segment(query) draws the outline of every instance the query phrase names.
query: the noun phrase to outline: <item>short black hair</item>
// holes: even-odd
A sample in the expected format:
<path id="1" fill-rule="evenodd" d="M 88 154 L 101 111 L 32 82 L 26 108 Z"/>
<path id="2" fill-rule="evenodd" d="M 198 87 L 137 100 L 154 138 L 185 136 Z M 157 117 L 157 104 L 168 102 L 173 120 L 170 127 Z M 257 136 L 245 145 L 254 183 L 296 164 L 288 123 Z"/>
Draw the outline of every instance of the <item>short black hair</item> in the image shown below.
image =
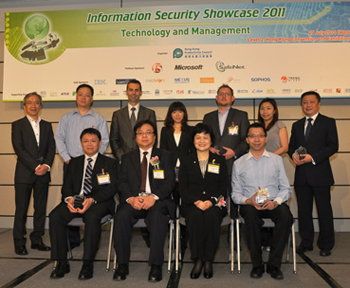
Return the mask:
<path id="1" fill-rule="evenodd" d="M 259 122 L 255 122 L 253 123 L 248 126 L 247 133 L 246 133 L 248 138 L 249 134 L 249 130 L 252 128 L 261 128 L 263 130 L 265 137 L 267 136 L 267 132 L 263 124 Z"/>
<path id="2" fill-rule="evenodd" d="M 156 133 L 156 128 L 155 124 L 151 121 L 147 119 L 148 120 L 144 120 L 136 122 L 135 126 L 134 127 L 134 134 L 136 137 L 136 133 L 139 128 L 146 124 L 149 124 L 153 129 L 153 133 L 157 134 Z"/>
<path id="3" fill-rule="evenodd" d="M 232 96 L 234 96 L 234 92 L 232 88 L 228 85 L 226 84 L 222 84 L 217 90 L 217 95 L 218 95 L 220 90 L 223 88 L 228 88 L 230 91 Z"/>
<path id="4" fill-rule="evenodd" d="M 88 88 L 91 92 L 92 97 L 94 94 L 94 89 L 91 85 L 87 84 L 83 83 L 85 84 L 80 84 L 76 89 L 76 93 L 78 93 L 79 89 L 84 88 Z"/>
<path id="5" fill-rule="evenodd" d="M 132 79 L 128 81 L 127 86 L 127 90 L 130 83 L 131 84 L 138 84 L 140 88 L 140 91 L 142 91 L 142 85 L 140 81 L 136 79 Z"/>
<path id="6" fill-rule="evenodd" d="M 97 136 L 100 142 L 102 138 L 101 135 L 100 131 L 94 128 L 87 128 L 83 130 L 80 136 L 80 141 L 81 141 L 84 135 L 88 134 L 92 134 Z"/>
<path id="7" fill-rule="evenodd" d="M 315 91 L 310 90 L 312 91 L 307 91 L 305 92 L 301 95 L 300 104 L 302 104 L 302 101 L 305 96 L 313 95 L 316 96 L 316 97 L 318 101 L 319 104 L 321 101 L 321 97 L 319 93 Z"/>
<path id="8" fill-rule="evenodd" d="M 203 123 L 199 123 L 195 125 L 192 134 L 192 144 L 194 141 L 195 135 L 200 133 L 209 134 L 211 139 L 211 144 L 214 145 L 215 141 L 215 136 L 213 132 L 213 131 L 209 125 Z"/>
<path id="9" fill-rule="evenodd" d="M 42 100 L 42 96 L 40 95 L 36 92 L 31 92 L 27 94 L 26 94 L 23 99 L 23 103 L 22 101 L 23 106 L 26 105 L 26 102 L 28 98 L 32 96 L 36 96 L 39 100 L 40 107 L 44 106 L 43 105 Z"/>

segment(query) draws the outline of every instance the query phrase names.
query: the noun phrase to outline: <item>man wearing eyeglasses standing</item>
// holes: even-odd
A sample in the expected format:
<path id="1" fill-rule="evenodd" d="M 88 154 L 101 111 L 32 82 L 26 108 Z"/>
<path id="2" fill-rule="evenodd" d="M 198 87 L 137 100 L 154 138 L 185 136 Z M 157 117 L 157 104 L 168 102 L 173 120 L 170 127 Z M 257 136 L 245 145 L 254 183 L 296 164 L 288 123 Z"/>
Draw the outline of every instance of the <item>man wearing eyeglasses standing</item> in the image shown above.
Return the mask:
<path id="1" fill-rule="evenodd" d="M 249 126 L 248 133 L 246 140 L 250 148 L 249 152 L 234 162 L 232 173 L 232 198 L 235 203 L 240 205 L 240 213 L 244 219 L 247 233 L 246 235 L 252 263 L 253 267 L 250 274 L 251 278 L 261 278 L 265 270 L 262 257 L 261 240 L 261 228 L 263 224 L 262 218 L 271 218 L 275 225 L 266 270 L 272 278 L 279 280 L 284 278 L 282 271 L 280 269 L 283 252 L 288 239 L 293 218 L 286 202 L 290 197 L 291 193 L 291 189 L 287 178 L 282 159 L 279 155 L 266 151 L 266 129 L 259 123 L 254 123 Z"/>
<path id="2" fill-rule="evenodd" d="M 164 245 L 167 232 L 169 219 L 174 216 L 175 209 L 174 204 L 170 197 L 175 184 L 175 177 L 172 156 L 168 151 L 160 149 L 154 147 L 156 139 L 156 132 L 154 123 L 149 120 L 136 122 L 134 129 L 135 141 L 138 148 L 122 156 L 118 189 L 120 201 L 116 214 L 114 218 L 115 223 L 114 236 L 114 245 L 117 255 L 118 267 L 114 274 L 113 279 L 118 281 L 125 280 L 129 272 L 130 244 L 132 228 L 139 219 L 144 219 L 150 234 L 150 251 L 148 263 L 151 267 L 148 278 L 149 282 L 157 282 L 162 280 L 162 266 L 164 259 Z"/>
<path id="3" fill-rule="evenodd" d="M 249 124 L 247 112 L 232 108 L 235 100 L 233 89 L 229 85 L 223 84 L 217 89 L 216 102 L 218 109 L 209 113 L 204 116 L 203 123 L 204 123 L 211 127 L 215 137 L 214 147 L 211 147 L 211 152 L 225 157 L 228 174 L 228 197 L 231 193 L 231 180 L 232 166 L 235 160 L 244 154 L 248 151 L 248 146 L 245 140 L 246 138 L 246 134 Z M 231 216 L 235 217 L 236 209 L 231 208 Z"/>

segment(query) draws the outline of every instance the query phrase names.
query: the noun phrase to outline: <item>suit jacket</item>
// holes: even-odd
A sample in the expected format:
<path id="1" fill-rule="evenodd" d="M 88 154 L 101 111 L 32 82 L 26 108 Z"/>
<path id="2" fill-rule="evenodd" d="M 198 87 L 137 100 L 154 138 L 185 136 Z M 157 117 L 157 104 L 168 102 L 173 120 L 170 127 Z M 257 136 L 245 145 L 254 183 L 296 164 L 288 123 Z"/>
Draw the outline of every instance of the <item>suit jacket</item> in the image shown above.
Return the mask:
<path id="1" fill-rule="evenodd" d="M 246 136 L 247 130 L 249 126 L 248 116 L 246 112 L 234 108 L 230 108 L 225 124 L 223 132 L 223 135 L 220 135 L 220 131 L 218 115 L 218 110 L 208 113 L 204 117 L 203 122 L 211 127 L 215 136 L 215 141 L 214 145 L 225 146 L 230 148 L 234 150 L 237 159 L 248 151 L 248 146 L 246 142 Z M 227 128 L 233 125 L 238 125 L 238 135 L 230 135 Z M 234 157 L 226 161 L 229 175 L 231 175 L 232 168 Z"/>
<path id="2" fill-rule="evenodd" d="M 182 201 L 182 205 L 186 210 L 186 206 L 193 206 L 195 201 L 200 200 L 204 201 L 208 200 L 211 201 L 213 197 L 217 198 L 221 196 L 227 197 L 227 169 L 224 157 L 214 154 L 210 152 L 209 157 L 208 164 L 214 163 L 219 165 L 219 173 L 213 173 L 208 171 L 208 168 L 203 178 L 200 168 L 196 151 L 184 158 L 181 164 L 179 174 L 179 190 Z"/>
<path id="3" fill-rule="evenodd" d="M 120 160 L 123 155 L 132 150 L 136 148 L 136 144 L 134 140 L 134 134 L 129 117 L 128 106 L 127 106 L 117 111 L 116 110 L 113 114 L 110 130 L 110 144 L 113 154 L 116 158 Z M 148 120 L 152 121 L 156 125 L 156 119 L 155 112 L 152 110 L 140 105 L 138 114 L 137 121 Z M 158 131 L 155 131 L 156 136 Z"/>
<path id="4" fill-rule="evenodd" d="M 99 153 L 94 166 L 92 174 L 92 189 L 91 194 L 87 197 L 92 197 L 98 203 L 108 201 L 110 201 L 112 207 L 114 207 L 114 203 L 113 198 L 117 191 L 117 161 L 109 157 L 103 155 Z M 83 181 L 84 165 L 85 155 L 81 155 L 81 156 L 71 159 L 68 165 L 67 177 L 65 177 L 62 189 L 62 202 L 67 197 L 76 195 L 80 194 Z M 99 185 L 98 182 L 97 175 L 103 171 L 109 174 L 110 178 L 110 183 L 108 184 Z"/>
<path id="5" fill-rule="evenodd" d="M 127 198 L 138 196 L 140 192 L 141 180 L 141 162 L 139 149 L 137 149 L 123 155 L 121 163 L 120 173 L 118 189 L 120 197 L 120 203 L 125 204 Z M 154 148 L 153 147 L 151 157 L 158 156 L 160 161 L 160 169 L 164 170 L 164 179 L 154 179 L 153 174 L 153 166 L 149 163 L 149 179 L 151 191 L 154 194 L 159 197 L 159 201 L 171 199 L 171 194 L 173 190 L 175 183 L 174 167 L 171 155 L 168 151 L 162 149 Z"/>
<path id="6" fill-rule="evenodd" d="M 36 180 L 46 182 L 50 182 L 50 173 L 48 172 L 42 176 L 35 175 L 35 168 L 40 164 L 46 164 L 51 167 L 55 156 L 55 144 L 52 127 L 51 123 L 41 120 L 39 125 L 40 131 L 39 147 L 38 147 L 34 132 L 30 123 L 27 117 L 12 122 L 12 145 L 17 156 L 17 160 L 14 179 L 15 183 L 32 183 Z"/>
<path id="7" fill-rule="evenodd" d="M 160 142 L 160 148 L 172 152 L 174 159 L 176 165 L 176 159 L 180 159 L 180 163 L 182 159 L 183 158 L 194 150 L 194 144 L 193 146 L 192 136 L 193 126 L 185 126 L 181 134 L 179 143 L 178 147 L 176 144 L 173 133 L 173 129 L 169 127 L 163 127 L 161 131 Z"/>
<path id="8" fill-rule="evenodd" d="M 337 152 L 339 148 L 337 131 L 335 119 L 324 116 L 325 115 L 318 114 L 311 129 L 310 135 L 308 141 L 306 141 L 304 134 L 305 117 L 293 123 L 292 128 L 288 154 L 289 154 L 291 158 L 295 150 L 301 146 L 305 147 L 314 160 L 316 165 L 309 163 L 302 165 L 296 167 L 294 182 L 294 185 L 303 185 L 308 184 L 312 186 L 329 186 L 334 184 L 334 180 L 329 160 L 330 156 Z"/>

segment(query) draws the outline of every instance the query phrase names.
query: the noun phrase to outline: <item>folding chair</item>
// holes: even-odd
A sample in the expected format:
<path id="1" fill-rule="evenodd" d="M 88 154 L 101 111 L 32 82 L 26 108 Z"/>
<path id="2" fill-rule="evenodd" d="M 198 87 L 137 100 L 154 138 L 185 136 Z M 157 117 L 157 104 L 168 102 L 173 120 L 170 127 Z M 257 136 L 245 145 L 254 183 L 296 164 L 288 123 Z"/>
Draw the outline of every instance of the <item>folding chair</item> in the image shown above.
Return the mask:
<path id="1" fill-rule="evenodd" d="M 169 273 L 171 270 L 171 264 L 173 257 L 173 244 L 175 240 L 174 237 L 174 221 L 173 219 L 169 219 L 169 236 L 168 255 L 168 263 L 167 267 Z M 133 227 L 136 228 L 143 228 L 147 227 L 144 219 L 139 219 Z M 116 266 L 117 260 L 116 252 L 114 250 L 113 264 L 113 268 L 114 272 L 116 270 Z M 113 239 L 113 229 L 111 229 L 110 236 L 110 240 L 109 244 L 111 248 L 112 245 Z M 108 269 L 109 271 L 109 266 Z"/>
<path id="2" fill-rule="evenodd" d="M 110 224 L 110 230 L 109 243 L 107 257 L 106 261 L 107 261 L 106 265 L 106 269 L 108 272 L 110 265 L 110 260 L 112 244 L 112 240 L 111 238 L 113 234 L 112 235 L 113 227 L 114 223 L 112 214 L 106 214 L 101 220 L 101 224 L 102 226 L 108 224 Z M 70 226 L 75 226 L 75 227 L 79 226 L 84 226 L 84 223 L 81 217 L 79 217 L 71 220 L 68 224 Z M 69 241 L 68 234 L 67 232 L 68 253 L 68 259 L 73 259 L 73 256 Z"/>
<path id="3" fill-rule="evenodd" d="M 289 262 L 290 246 L 290 241 L 292 241 L 292 245 L 293 265 L 293 273 L 296 274 L 296 246 L 295 233 L 294 220 L 293 223 L 291 227 L 291 232 L 287 243 L 286 262 Z M 240 223 L 244 223 L 244 219 L 242 217 L 235 219 L 236 223 L 237 239 L 236 237 L 237 251 L 237 261 L 238 273 L 242 272 L 241 271 L 240 242 L 240 230 L 239 225 Z M 263 218 L 261 219 L 265 222 L 264 223 L 263 227 L 274 227 L 274 222 L 269 218 Z"/>
<path id="4" fill-rule="evenodd" d="M 230 265 L 230 270 L 232 274 L 234 271 L 234 222 L 233 218 L 229 217 L 230 213 L 227 213 L 229 214 L 225 216 L 222 221 L 221 226 L 225 226 L 229 225 L 230 241 L 230 253 L 229 257 Z M 182 225 L 186 225 L 184 217 L 180 216 L 178 211 L 177 215 L 178 214 L 176 221 L 176 231 L 175 236 L 176 234 L 175 253 L 175 271 L 177 274 L 179 267 L 179 262 L 181 259 L 180 235 L 180 224 Z"/>

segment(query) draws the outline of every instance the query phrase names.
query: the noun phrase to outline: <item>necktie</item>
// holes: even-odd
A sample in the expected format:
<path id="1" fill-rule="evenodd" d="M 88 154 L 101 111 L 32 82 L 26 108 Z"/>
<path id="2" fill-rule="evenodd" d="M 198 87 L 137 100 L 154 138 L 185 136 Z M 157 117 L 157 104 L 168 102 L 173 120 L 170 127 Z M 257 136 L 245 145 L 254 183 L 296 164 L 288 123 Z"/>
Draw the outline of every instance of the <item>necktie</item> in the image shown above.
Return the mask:
<path id="1" fill-rule="evenodd" d="M 92 189 L 92 173 L 93 169 L 92 168 L 92 164 L 91 164 L 93 160 L 92 158 L 87 158 L 88 163 L 86 167 L 84 180 L 83 191 L 83 192 L 85 196 L 91 193 Z"/>
<path id="2" fill-rule="evenodd" d="M 306 141 L 308 141 L 308 137 L 309 138 L 312 126 L 312 118 L 308 118 L 307 121 L 308 122 L 305 130 L 305 137 Z"/>
<path id="3" fill-rule="evenodd" d="M 146 155 L 147 157 L 148 152 L 143 152 L 143 158 L 141 164 L 141 181 L 140 192 L 145 192 L 146 188 L 147 170 L 148 163 L 147 159 Z"/>
<path id="4" fill-rule="evenodd" d="M 136 108 L 134 107 L 132 107 L 131 110 L 132 111 L 130 121 L 132 129 L 133 129 L 136 123 L 136 117 L 135 112 Z"/>

